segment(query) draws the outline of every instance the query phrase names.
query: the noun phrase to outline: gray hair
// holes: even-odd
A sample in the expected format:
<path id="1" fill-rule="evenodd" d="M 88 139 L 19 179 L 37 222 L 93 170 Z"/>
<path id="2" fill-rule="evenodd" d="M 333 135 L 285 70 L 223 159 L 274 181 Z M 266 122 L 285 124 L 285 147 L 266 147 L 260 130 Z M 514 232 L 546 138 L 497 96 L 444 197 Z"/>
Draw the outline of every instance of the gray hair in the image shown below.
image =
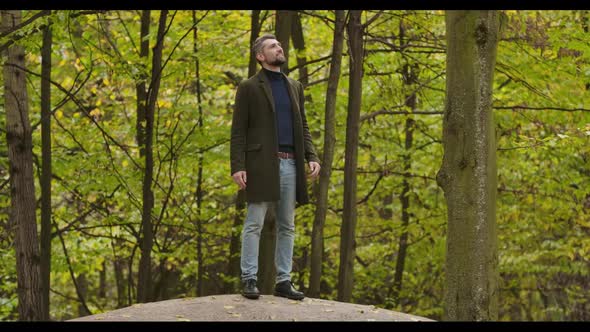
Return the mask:
<path id="1" fill-rule="evenodd" d="M 276 36 L 272 34 L 265 34 L 257 38 L 253 44 L 252 49 L 253 53 L 255 56 L 262 51 L 264 41 L 270 39 L 276 39 Z"/>

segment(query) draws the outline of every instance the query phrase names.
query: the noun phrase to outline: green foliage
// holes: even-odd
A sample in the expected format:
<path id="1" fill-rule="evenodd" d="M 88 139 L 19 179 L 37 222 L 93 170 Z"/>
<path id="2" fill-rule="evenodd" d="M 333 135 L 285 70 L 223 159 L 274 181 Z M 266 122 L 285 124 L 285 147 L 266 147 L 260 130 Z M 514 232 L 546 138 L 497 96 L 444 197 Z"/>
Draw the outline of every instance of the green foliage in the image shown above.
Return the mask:
<path id="1" fill-rule="evenodd" d="M 561 11 L 507 11 L 504 35 L 499 44 L 494 85 L 494 115 L 497 133 L 498 183 L 497 207 L 501 320 L 588 320 L 589 213 L 590 117 L 588 110 L 588 32 L 583 29 L 583 12 Z M 79 299 L 71 275 L 87 279 L 88 288 L 83 295 L 93 314 L 134 303 L 139 255 L 144 160 L 136 139 L 137 100 L 136 85 L 151 74 L 152 48 L 155 44 L 159 11 L 151 11 L 148 58 L 139 57 L 141 11 L 109 11 L 97 14 L 83 14 L 77 11 L 54 11 L 53 16 L 52 80 L 75 95 L 75 102 L 56 86 L 52 86 L 52 107 L 57 107 L 52 118 L 53 217 L 51 317 L 60 320 L 78 316 Z M 353 301 L 441 320 L 443 311 L 446 217 L 445 196 L 434 181 L 442 159 L 442 115 L 445 99 L 445 40 L 444 13 L 440 11 L 386 11 L 367 27 L 361 115 L 358 166 L 358 213 Z M 234 227 L 236 187 L 229 174 L 229 135 L 236 84 L 247 75 L 250 33 L 250 12 L 226 10 L 199 11 L 195 53 L 192 11 L 171 11 L 164 43 L 164 68 L 157 102 L 154 141 L 154 242 L 152 261 L 158 300 L 195 295 L 199 263 L 204 269 L 205 295 L 226 292 L 222 285 L 237 278 L 228 274 L 229 249 L 232 235 L 241 232 Z M 348 84 L 348 56 L 343 57 L 336 109 L 336 143 L 324 235 L 325 245 L 321 291 L 323 298 L 336 299 L 343 200 L 343 176 Z M 16 320 L 16 268 L 12 234 L 8 231 L 9 195 L 7 146 L 0 143 L 0 224 L 5 231 L 0 236 L 0 320 Z M 307 65 L 309 84 L 305 91 L 308 122 L 318 153 L 323 152 L 325 99 L 330 58 Z M 306 46 L 304 54 L 311 61 L 331 54 L 334 12 L 322 10 L 301 14 Z M 294 282 L 308 285 L 310 239 L 315 205 L 297 208 Z M 36 167 L 41 164 L 40 78 L 27 74 Z M 41 33 L 33 31 L 45 18 L 18 31 L 28 35 L 17 43 L 25 47 L 28 70 L 41 73 Z M 405 231 L 409 237 L 399 301 L 391 298 L 400 238 Z M 401 198 L 404 178 L 409 184 L 409 225 L 403 228 Z M 274 32 L 274 11 L 262 11 L 262 33 Z M 435 114 L 385 114 L 377 111 L 412 112 L 405 99 L 416 92 L 416 111 Z M 404 125 L 409 117 L 415 121 L 412 146 L 406 149 Z M 121 261 L 123 294 L 118 294 L 115 261 Z M 199 166 L 203 169 L 201 206 L 196 199 Z M 415 68 L 416 81 L 403 83 L 405 67 Z M 5 112 L 0 101 L 0 129 L 5 130 Z M 202 238 L 202 262 L 197 261 L 197 241 Z M 295 50 L 291 44 L 289 67 L 296 66 Z M 100 295 L 101 272 L 105 270 L 105 295 Z M 409 174 L 404 174 L 404 156 L 409 156 Z M 199 92 L 197 96 L 196 60 L 199 64 Z M 366 11 L 362 19 L 372 18 L 376 11 Z M 25 20 L 37 11 L 24 11 Z M 300 77 L 296 69 L 289 76 Z"/>

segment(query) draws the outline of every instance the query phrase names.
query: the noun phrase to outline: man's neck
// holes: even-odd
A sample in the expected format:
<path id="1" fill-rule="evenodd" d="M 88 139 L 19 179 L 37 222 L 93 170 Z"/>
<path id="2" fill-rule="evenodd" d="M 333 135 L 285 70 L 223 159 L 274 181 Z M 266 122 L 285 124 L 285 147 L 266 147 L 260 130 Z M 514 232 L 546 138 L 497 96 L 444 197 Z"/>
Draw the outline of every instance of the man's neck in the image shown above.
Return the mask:
<path id="1" fill-rule="evenodd" d="M 262 64 L 262 67 L 268 70 L 276 72 L 280 72 L 280 66 L 273 66 L 266 64 Z"/>

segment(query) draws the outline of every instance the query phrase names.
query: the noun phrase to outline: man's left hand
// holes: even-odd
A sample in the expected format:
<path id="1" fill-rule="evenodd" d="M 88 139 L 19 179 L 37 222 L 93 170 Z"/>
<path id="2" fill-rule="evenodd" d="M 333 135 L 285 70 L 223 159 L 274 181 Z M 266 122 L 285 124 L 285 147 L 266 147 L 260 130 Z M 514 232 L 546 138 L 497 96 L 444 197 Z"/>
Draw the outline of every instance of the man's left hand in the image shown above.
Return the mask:
<path id="1" fill-rule="evenodd" d="M 321 168 L 319 163 L 312 161 L 310 162 L 309 163 L 309 167 L 311 172 L 309 175 L 309 177 L 313 179 L 315 178 L 319 175 L 320 169 Z"/>

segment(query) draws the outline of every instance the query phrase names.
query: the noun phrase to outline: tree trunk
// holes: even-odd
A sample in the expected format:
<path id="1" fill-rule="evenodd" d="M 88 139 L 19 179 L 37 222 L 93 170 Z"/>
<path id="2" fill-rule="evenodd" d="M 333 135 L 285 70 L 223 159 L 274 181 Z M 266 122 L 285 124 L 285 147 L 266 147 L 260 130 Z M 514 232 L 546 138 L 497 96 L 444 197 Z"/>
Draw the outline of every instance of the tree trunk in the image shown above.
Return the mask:
<path id="1" fill-rule="evenodd" d="M 306 61 L 305 46 L 305 42 L 301 20 L 299 13 L 295 12 L 292 15 L 292 37 L 293 45 L 296 51 L 296 58 L 298 66 L 299 72 L 299 81 L 305 86 L 307 85 L 309 80 L 307 66 L 305 66 Z"/>
<path id="2" fill-rule="evenodd" d="M 289 44 L 291 35 L 291 31 L 293 16 L 295 13 L 294 11 L 284 10 L 277 10 L 276 15 L 276 33 L 277 40 L 281 43 L 284 54 L 286 61 L 281 67 L 281 71 L 287 75 L 289 74 Z"/>
<path id="3" fill-rule="evenodd" d="M 273 294 L 276 273 L 274 263 L 274 257 L 276 241 L 276 210 L 274 204 L 269 207 L 265 216 L 264 224 L 261 233 L 259 248 L 259 267 L 258 276 L 260 291 L 264 294 Z M 286 60 L 285 64 L 281 67 L 281 71 L 288 75 L 288 65 L 288 45 L 290 36 L 291 20 L 291 11 L 277 11 L 276 16 L 276 33 L 277 39 L 282 45 Z"/>
<path id="4" fill-rule="evenodd" d="M 106 271 L 107 265 L 105 260 L 102 264 L 102 268 L 99 272 L 99 284 L 98 297 L 101 299 L 106 299 L 107 288 L 107 284 L 106 275 L 107 275 Z"/>
<path id="5" fill-rule="evenodd" d="M 411 117 L 407 117 L 405 125 L 405 153 L 403 157 L 403 162 L 404 172 L 402 184 L 402 192 L 400 198 L 402 212 L 401 219 L 401 231 L 395 269 L 392 296 L 395 305 L 400 305 L 400 299 L 399 295 L 402 288 L 403 275 L 407 253 L 408 241 L 408 228 L 410 221 L 410 201 L 409 197 L 410 193 L 410 186 L 409 181 L 410 177 L 412 148 L 413 142 L 414 121 Z M 404 54 L 404 50 L 402 47 L 400 52 L 406 61 L 402 69 L 402 79 L 406 91 L 413 91 L 413 93 L 405 97 L 405 105 L 413 111 L 417 111 L 417 105 L 416 90 L 413 85 L 419 82 L 417 77 L 419 72 L 417 64 L 412 65 L 407 62 L 408 57 Z M 400 22 L 399 37 L 400 45 L 404 45 L 409 42 L 406 38 L 403 18 Z"/>
<path id="6" fill-rule="evenodd" d="M 334 154 L 335 140 L 335 115 L 338 83 L 340 78 L 342 54 L 344 37 L 345 15 L 344 10 L 335 10 L 335 25 L 333 41 L 332 54 L 328 84 L 326 95 L 324 144 L 317 200 L 312 233 L 310 275 L 308 297 L 320 298 L 320 283 L 322 275 L 322 261 L 324 249 L 323 234 L 328 205 L 328 194 Z"/>
<path id="7" fill-rule="evenodd" d="M 151 298 L 152 281 L 151 274 L 151 252 L 153 244 L 152 211 L 154 204 L 154 197 L 152 189 L 153 175 L 153 139 L 154 117 L 161 76 L 162 51 L 168 10 L 162 10 L 160 14 L 159 24 L 157 36 L 157 41 L 153 51 L 151 84 L 147 94 L 146 123 L 145 152 L 145 165 L 143 185 L 142 233 L 143 237 L 141 241 L 141 255 L 138 276 L 138 302 L 149 302 Z"/>
<path id="8" fill-rule="evenodd" d="M 115 259 L 113 262 L 113 266 L 115 277 L 116 288 L 117 294 L 117 304 L 116 308 L 122 308 L 127 306 L 126 293 L 124 270 L 124 265 L 125 263 L 123 259 L 119 257 L 115 257 Z"/>
<path id="9" fill-rule="evenodd" d="M 147 69 L 143 63 L 139 65 L 141 71 L 137 78 L 136 87 L 137 102 L 136 135 L 137 145 L 138 143 L 140 158 L 145 155 L 146 108 L 147 104 L 147 93 L 146 89 Z M 149 40 L 150 16 L 150 10 L 142 10 L 140 37 L 140 58 L 147 58 L 149 55 Z"/>
<path id="10" fill-rule="evenodd" d="M 229 255 L 227 270 L 227 275 L 232 278 L 236 278 L 240 279 L 240 256 L 241 244 L 240 240 L 241 228 L 245 215 L 245 190 L 241 190 L 237 192 L 235 206 L 236 206 L 232 230 L 232 234 L 230 242 Z M 235 282 L 227 281 L 224 286 L 225 293 L 233 293 L 235 290 Z"/>
<path id="11" fill-rule="evenodd" d="M 85 273 L 81 273 L 76 279 L 77 279 L 78 290 L 78 294 L 80 299 L 85 299 L 89 296 L 87 296 L 88 290 L 88 281 Z M 84 301 L 80 301 L 79 303 L 78 301 L 78 317 L 81 317 L 91 315 L 91 314 L 86 305 Z"/>
<path id="12" fill-rule="evenodd" d="M 444 192 L 448 211 L 446 270 L 446 283 L 444 317 L 447 320 L 476 321 L 494 320 L 498 317 L 497 294 L 497 242 L 495 209 L 497 185 L 496 152 L 492 103 L 492 86 L 498 38 L 499 16 L 497 11 L 447 11 L 446 16 L 447 58 L 446 102 L 443 123 L 443 142 L 444 152 L 442 165 L 437 175 L 437 182 Z"/>
<path id="13" fill-rule="evenodd" d="M 350 68 L 348 106 L 346 137 L 344 177 L 344 198 L 343 217 L 341 229 L 340 264 L 338 278 L 338 301 L 350 302 L 352 296 L 353 278 L 353 266 L 355 254 L 355 232 L 357 215 L 356 200 L 357 183 L 356 178 L 357 159 L 359 136 L 359 124 L 361 101 L 364 51 L 363 44 L 363 27 L 361 23 L 361 10 L 351 10 L 347 28 L 349 39 Z"/>
<path id="14" fill-rule="evenodd" d="M 52 176 L 51 133 L 51 91 L 50 87 L 51 73 L 51 67 L 52 31 L 50 22 L 43 29 L 42 60 L 41 101 L 42 170 L 40 182 L 41 190 L 41 257 L 40 268 L 42 284 L 42 305 L 41 320 L 49 320 L 50 304 L 50 291 L 51 251 L 51 216 L 52 212 L 51 205 L 51 180 Z"/>
<path id="15" fill-rule="evenodd" d="M 32 136 L 28 113 L 29 109 L 25 73 L 21 68 L 25 68 L 25 55 L 23 46 L 13 45 L 7 49 L 8 57 L 3 69 L 4 79 L 4 107 L 6 114 L 6 134 L 8 150 L 11 202 L 11 209 L 9 227 L 10 231 L 14 232 L 15 242 L 19 320 L 31 321 L 43 319 L 43 304 L 39 241 L 36 220 L 36 206 L 32 154 Z M 21 22 L 21 10 L 4 10 L 2 14 L 1 31 L 6 31 L 13 28 Z"/>
<path id="16" fill-rule="evenodd" d="M 198 159 L 197 186 L 196 190 L 197 212 L 197 262 L 198 266 L 197 277 L 197 288 L 196 292 L 197 296 L 203 296 L 204 261 L 203 256 L 203 236 L 201 215 L 202 195 L 203 197 L 202 188 L 203 156 L 203 152 L 200 152 Z M 193 37 L 194 41 L 193 46 L 193 51 L 195 55 L 196 85 L 196 90 L 198 105 L 198 127 L 201 134 L 203 134 L 202 130 L 203 124 L 203 116 L 200 85 L 201 86 L 200 78 L 198 53 L 197 40 L 197 27 L 196 25 L 197 21 L 195 12 L 193 9 L 193 24 L 195 24 L 193 31 Z"/>
<path id="17" fill-rule="evenodd" d="M 252 49 L 254 43 L 260 33 L 261 22 L 260 21 L 260 10 L 252 10 L 251 23 L 251 31 L 249 48 L 250 50 L 250 54 L 248 72 L 248 78 L 249 78 L 256 74 L 257 70 L 257 63 L 256 59 L 255 54 Z"/>
<path id="18" fill-rule="evenodd" d="M 259 266 L 258 277 L 260 290 L 262 294 L 272 294 L 274 289 L 276 273 L 275 269 L 274 258 L 276 242 L 276 210 L 274 204 L 271 204 L 267 211 L 264 222 L 263 228 L 261 232 L 259 255 Z"/>
<path id="19" fill-rule="evenodd" d="M 405 124 L 405 145 L 406 153 L 403 158 L 404 164 L 404 176 L 402 184 L 402 192 L 400 197 L 402 212 L 401 220 L 402 230 L 400 237 L 395 270 L 392 295 L 393 301 L 397 306 L 400 302 L 399 296 L 402 286 L 402 282 L 408 243 L 408 228 L 410 217 L 409 211 L 410 205 L 409 197 L 410 193 L 410 188 L 409 181 L 411 166 L 411 160 L 410 151 L 412 147 L 413 141 L 414 120 L 408 117 Z M 415 100 L 415 94 L 411 98 Z"/>

